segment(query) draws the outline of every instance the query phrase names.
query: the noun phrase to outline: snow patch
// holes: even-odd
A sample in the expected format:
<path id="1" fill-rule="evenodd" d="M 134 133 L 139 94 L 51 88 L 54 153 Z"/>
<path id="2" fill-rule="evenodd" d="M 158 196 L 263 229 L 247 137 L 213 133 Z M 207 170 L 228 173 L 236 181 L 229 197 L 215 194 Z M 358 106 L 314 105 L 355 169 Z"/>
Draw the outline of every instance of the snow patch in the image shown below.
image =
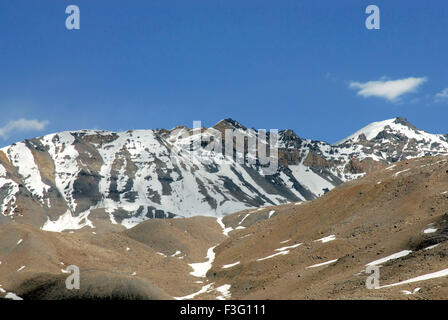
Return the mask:
<path id="1" fill-rule="evenodd" d="M 182 254 L 180 253 L 182 252 L 177 250 L 174 254 L 171 255 L 171 257 L 177 257 L 175 256 Z"/>
<path id="2" fill-rule="evenodd" d="M 420 288 L 415 288 L 412 292 L 407 290 L 402 290 L 401 292 L 407 295 L 413 295 L 417 293 L 422 289 Z"/>
<path id="3" fill-rule="evenodd" d="M 74 182 L 80 171 L 81 170 L 78 165 L 78 158 L 79 154 L 74 146 L 75 138 L 70 132 L 62 132 L 57 134 L 48 135 L 42 138 L 42 142 L 47 148 L 48 152 L 53 160 L 55 168 L 55 183 L 58 190 L 65 200 L 72 212 L 76 212 L 76 203 L 73 196 L 74 188 Z"/>
<path id="4" fill-rule="evenodd" d="M 223 269 L 227 269 L 235 266 L 240 264 L 240 261 L 230 264 L 224 265 L 222 267 Z"/>
<path id="5" fill-rule="evenodd" d="M 210 283 L 210 284 L 205 285 L 198 291 L 192 294 L 186 296 L 180 297 L 174 297 L 175 300 L 188 300 L 192 299 L 201 294 L 208 293 L 215 291 L 219 293 L 220 295 L 215 298 L 218 300 L 223 300 L 230 299 L 231 295 L 230 291 L 231 285 L 227 284 L 221 286 L 216 288 L 214 288 L 214 283 Z"/>
<path id="6" fill-rule="evenodd" d="M 410 168 L 403 170 L 395 173 L 394 175 L 395 177 L 401 174 L 402 173 L 406 172 L 410 170 Z"/>
<path id="7" fill-rule="evenodd" d="M 209 290 L 213 288 L 213 283 L 203 286 L 199 291 L 198 291 L 189 295 L 181 297 L 174 297 L 175 300 L 187 300 L 192 299 L 199 295 L 211 291 Z"/>
<path id="8" fill-rule="evenodd" d="M 214 289 L 217 291 L 222 294 L 219 296 L 215 298 L 218 300 L 225 300 L 231 298 L 231 294 L 230 291 L 231 285 L 227 284 L 226 284 Z"/>
<path id="9" fill-rule="evenodd" d="M 306 267 L 306 269 L 319 267 L 322 266 L 328 265 L 334 263 L 338 261 L 338 259 L 333 259 L 335 260 L 332 260 L 325 262 L 313 265 Z"/>
<path id="10" fill-rule="evenodd" d="M 205 277 L 208 271 L 211 269 L 213 261 L 214 261 L 215 257 L 214 248 L 217 246 L 214 246 L 208 249 L 206 258 L 207 260 L 206 262 L 189 264 L 193 269 L 193 271 L 189 273 L 193 276 L 198 277 Z"/>
<path id="11" fill-rule="evenodd" d="M 276 249 L 274 250 L 277 251 L 281 251 L 279 252 L 283 251 L 296 248 L 301 245 L 303 244 L 301 243 L 297 243 L 299 244 L 296 244 L 289 246 L 284 247 Z"/>
<path id="12" fill-rule="evenodd" d="M 289 254 L 290 251 L 286 250 L 288 251 L 281 251 L 279 252 L 266 257 L 257 259 L 257 261 L 261 261 L 273 258 L 274 257 L 281 255 L 285 255 Z"/>
<path id="13" fill-rule="evenodd" d="M 12 300 L 23 300 L 22 298 L 18 296 L 14 293 L 10 292 L 8 292 L 5 296 L 4 298 Z"/>
<path id="14" fill-rule="evenodd" d="M 51 221 L 49 217 L 47 221 L 41 229 L 45 231 L 56 232 L 62 232 L 66 230 L 78 230 L 83 228 L 88 225 L 90 228 L 95 228 L 92 223 L 88 218 L 89 213 L 90 215 L 90 210 L 85 211 L 74 217 L 69 209 L 66 213 L 58 217 L 57 221 Z"/>
<path id="15" fill-rule="evenodd" d="M 330 190 L 334 188 L 334 185 L 316 173 L 310 168 L 306 166 L 302 164 L 297 165 L 293 165 L 289 166 L 292 174 L 297 181 L 301 181 L 299 182 L 310 191 L 319 197 L 325 193 L 324 189 Z"/>
<path id="16" fill-rule="evenodd" d="M 400 282 L 388 285 L 378 287 L 375 289 L 379 289 L 397 286 L 416 282 L 428 280 L 443 277 L 448 276 L 448 269 L 443 270 L 431 273 L 416 277 Z"/>
<path id="17" fill-rule="evenodd" d="M 223 217 L 219 217 L 221 218 L 217 218 L 217 221 L 219 225 L 220 225 L 223 230 L 223 235 L 227 236 L 228 237 L 229 232 L 234 230 L 232 229 L 234 228 L 230 227 L 226 228 L 222 220 L 223 220 Z"/>
<path id="18" fill-rule="evenodd" d="M 251 213 L 249 213 L 245 215 L 239 223 L 240 226 L 245 220 L 248 216 L 250 216 Z"/>
<path id="19" fill-rule="evenodd" d="M 21 142 L 8 147 L 3 150 L 8 156 L 12 164 L 18 169 L 18 173 L 22 176 L 25 186 L 41 204 L 46 205 L 50 208 L 50 202 L 48 197 L 46 204 L 44 201 L 46 194 L 51 187 L 43 182 L 40 173 L 38 166 L 36 165 L 34 157 L 31 151 L 26 145 L 25 143 Z"/>
<path id="20" fill-rule="evenodd" d="M 319 241 L 323 243 L 329 242 L 335 240 L 336 238 L 336 236 L 334 235 L 329 235 L 329 236 L 313 241 L 315 242 L 319 242 Z"/>
<path id="21" fill-rule="evenodd" d="M 367 264 L 365 265 L 368 266 L 373 266 L 382 264 L 391 260 L 397 259 L 408 255 L 413 251 L 408 250 L 404 250 L 399 252 L 388 256 L 374 261 Z"/>
<path id="22" fill-rule="evenodd" d="M 430 250 L 440 245 L 441 244 L 437 244 L 429 246 L 425 248 L 423 249 L 425 250 Z"/>
<path id="23" fill-rule="evenodd" d="M 292 245 L 276 249 L 274 250 L 278 252 L 269 256 L 262 258 L 257 259 L 257 261 L 261 261 L 275 257 L 281 255 L 286 255 L 290 253 L 290 249 L 293 249 L 301 245 L 302 243 Z M 289 240 L 285 241 L 288 242 Z"/>

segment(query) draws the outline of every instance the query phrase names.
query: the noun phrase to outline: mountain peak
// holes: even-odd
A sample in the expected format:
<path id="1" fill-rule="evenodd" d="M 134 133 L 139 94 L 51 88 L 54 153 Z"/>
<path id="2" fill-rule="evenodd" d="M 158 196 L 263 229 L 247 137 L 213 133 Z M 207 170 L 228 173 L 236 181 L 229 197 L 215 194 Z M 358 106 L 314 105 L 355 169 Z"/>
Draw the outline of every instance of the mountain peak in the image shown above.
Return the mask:
<path id="1" fill-rule="evenodd" d="M 229 118 L 227 118 L 220 121 L 216 124 L 213 127 L 213 128 L 218 129 L 238 129 L 247 130 L 247 128 L 236 120 Z"/>
<path id="2" fill-rule="evenodd" d="M 335 144 L 335 145 L 339 145 L 350 141 L 354 142 L 359 140 L 360 135 L 361 136 L 363 140 L 370 140 L 377 136 L 380 132 L 384 130 L 386 126 L 389 126 L 399 119 L 401 119 L 398 117 L 396 118 L 390 119 L 382 121 L 374 122 L 371 123 L 342 140 L 336 143 Z"/>
<path id="3" fill-rule="evenodd" d="M 408 136 L 410 133 L 415 134 L 419 134 L 423 132 L 410 123 L 406 118 L 396 117 L 397 118 L 388 119 L 383 121 L 373 122 L 364 127 L 353 134 L 338 142 L 334 145 L 339 145 L 348 142 L 356 142 L 360 140 L 371 140 L 379 136 L 379 134 L 389 130 L 395 133 L 399 133 Z"/>
<path id="4" fill-rule="evenodd" d="M 407 127 L 412 129 L 416 131 L 419 131 L 419 129 L 417 128 L 407 120 L 407 118 L 396 117 L 394 123 L 396 124 L 400 124 Z"/>
<path id="5" fill-rule="evenodd" d="M 286 129 L 279 132 L 280 139 L 285 147 L 288 148 L 293 147 L 297 148 L 301 145 L 302 141 L 302 140 L 294 131 L 290 129 Z"/>

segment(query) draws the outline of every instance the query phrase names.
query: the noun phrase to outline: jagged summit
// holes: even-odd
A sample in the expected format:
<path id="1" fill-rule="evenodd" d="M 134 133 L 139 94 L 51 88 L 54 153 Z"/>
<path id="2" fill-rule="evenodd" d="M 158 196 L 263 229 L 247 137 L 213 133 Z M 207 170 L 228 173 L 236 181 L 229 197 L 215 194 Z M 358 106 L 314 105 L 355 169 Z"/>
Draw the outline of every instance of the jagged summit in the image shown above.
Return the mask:
<path id="1" fill-rule="evenodd" d="M 281 130 L 279 133 L 279 139 L 284 146 L 284 147 L 289 148 L 293 147 L 299 148 L 301 145 L 303 141 L 294 131 L 290 129 L 285 129 L 287 130 Z"/>
<path id="2" fill-rule="evenodd" d="M 414 126 L 414 125 L 409 122 L 407 118 L 396 117 L 394 123 L 404 125 L 402 126 L 406 126 L 416 131 L 419 131 L 419 129 Z"/>
<path id="3" fill-rule="evenodd" d="M 238 129 L 247 130 L 247 128 L 236 120 L 229 118 L 227 118 L 220 121 L 212 127 L 219 130 L 220 129 Z"/>

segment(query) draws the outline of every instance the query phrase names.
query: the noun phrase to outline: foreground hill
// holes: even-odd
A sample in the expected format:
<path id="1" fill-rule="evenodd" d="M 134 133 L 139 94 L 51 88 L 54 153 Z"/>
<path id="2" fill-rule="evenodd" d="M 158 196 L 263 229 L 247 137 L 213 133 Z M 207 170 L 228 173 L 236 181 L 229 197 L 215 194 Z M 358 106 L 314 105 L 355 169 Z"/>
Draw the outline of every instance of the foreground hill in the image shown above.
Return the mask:
<path id="1" fill-rule="evenodd" d="M 208 274 L 212 282 L 231 284 L 232 297 L 248 299 L 364 299 L 369 298 L 384 299 L 419 298 L 448 299 L 448 261 L 446 257 L 448 246 L 448 157 L 435 157 L 418 159 L 401 162 L 356 181 L 345 183 L 317 200 L 296 205 L 279 206 L 275 210 L 276 214 L 272 219 L 259 222 L 235 234 L 216 248 L 216 257 L 213 267 Z M 380 266 L 380 290 L 367 290 L 365 284 L 367 274 L 363 272 L 368 264 Z M 404 282 L 426 275 L 433 280 L 406 283 Z M 237 262 L 235 267 L 223 269 L 222 266 Z M 405 294 L 416 290 L 415 295 Z"/>
<path id="2" fill-rule="evenodd" d="M 448 154 L 448 144 L 446 136 L 427 133 L 414 127 L 404 119 L 396 118 L 371 124 L 335 145 L 301 138 L 290 130 L 280 131 L 278 145 L 278 170 L 268 176 L 264 174 L 264 165 L 258 161 L 252 164 L 240 163 L 233 157 L 226 157 L 223 153 L 215 152 L 207 153 L 207 157 L 198 157 L 214 140 L 225 146 L 225 139 L 219 140 L 219 136 L 225 137 L 225 129 L 248 138 L 259 136 L 260 132 L 246 127 L 231 119 L 221 121 L 213 127 L 196 131 L 185 127 L 178 127 L 171 130 L 136 130 L 118 133 L 114 132 L 87 130 L 57 133 L 13 144 L 0 150 L 0 222 L 9 219 L 22 223 L 28 223 L 48 231 L 76 230 L 86 226 L 110 230 L 120 230 L 134 226 L 143 221 L 152 218 L 188 217 L 198 215 L 218 217 L 246 209 L 314 199 L 321 196 L 341 183 L 352 180 L 397 161 L 423 156 Z"/>
<path id="3" fill-rule="evenodd" d="M 401 161 L 356 180 L 342 184 L 322 197 L 311 201 L 246 210 L 222 218 L 200 217 L 177 219 L 150 219 L 128 230 L 97 233 L 89 227 L 73 232 L 54 233 L 40 230 L 33 226 L 9 221 L 0 226 L 0 297 L 12 293 L 26 299 L 41 298 L 82 298 L 159 299 L 417 299 L 446 299 L 448 295 L 448 261 L 446 257 L 448 246 L 448 156 L 438 156 Z M 65 267 L 71 264 L 78 265 L 85 276 L 81 288 L 89 288 L 90 296 L 85 291 L 68 292 L 63 285 Z M 365 272 L 368 265 L 380 266 L 380 288 L 367 290 L 365 283 L 368 276 Z M 112 292 L 123 292 L 119 296 Z"/>

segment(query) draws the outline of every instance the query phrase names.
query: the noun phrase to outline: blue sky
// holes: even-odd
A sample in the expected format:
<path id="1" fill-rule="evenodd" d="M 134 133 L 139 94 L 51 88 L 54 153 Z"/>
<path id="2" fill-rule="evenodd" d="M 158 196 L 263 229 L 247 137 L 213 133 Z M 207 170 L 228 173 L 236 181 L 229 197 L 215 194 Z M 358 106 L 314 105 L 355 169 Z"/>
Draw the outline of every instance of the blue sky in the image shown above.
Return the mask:
<path id="1" fill-rule="evenodd" d="M 356 1 L 352 0 L 324 1 L 172 0 L 94 0 L 47 0 L 43 1 L 1 0 L 0 8 L 0 145 L 53 132 L 86 128 L 116 130 L 155 128 L 171 128 L 180 124 L 192 127 L 193 120 L 201 120 L 203 125 L 210 126 L 223 118 L 231 117 L 250 127 L 270 129 L 292 128 L 302 137 L 336 142 L 371 122 L 399 116 L 406 117 L 419 128 L 435 133 L 448 133 L 448 89 L 447 60 L 448 1 L 442 0 L 423 1 L 387 0 Z M 65 27 L 65 8 L 72 3 L 81 9 L 81 30 L 68 31 Z M 368 4 L 376 4 L 381 10 L 381 30 L 367 30 L 365 26 L 365 10 Z"/>

